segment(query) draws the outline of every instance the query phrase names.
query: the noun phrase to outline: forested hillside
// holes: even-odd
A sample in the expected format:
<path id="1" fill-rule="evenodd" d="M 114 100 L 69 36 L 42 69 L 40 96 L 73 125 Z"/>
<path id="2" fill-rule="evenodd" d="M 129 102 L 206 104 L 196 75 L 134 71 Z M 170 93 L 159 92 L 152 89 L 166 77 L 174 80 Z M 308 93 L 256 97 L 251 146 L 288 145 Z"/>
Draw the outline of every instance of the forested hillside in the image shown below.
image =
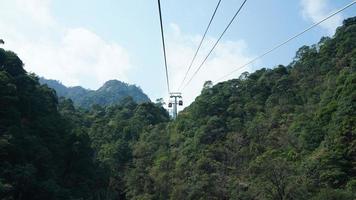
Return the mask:
<path id="1" fill-rule="evenodd" d="M 88 198 L 91 191 L 97 187 L 100 178 L 96 176 L 97 167 L 93 160 L 94 151 L 91 149 L 89 137 L 81 129 L 77 129 L 64 117 L 58 111 L 58 103 L 57 98 L 53 90 L 39 84 L 38 79 L 35 75 L 25 73 L 22 62 L 14 53 L 0 49 L 0 171 L 0 199 L 8 200 L 19 199 L 69 199 Z"/>
<path id="2" fill-rule="evenodd" d="M 159 105 L 148 103 L 137 104 L 132 98 L 124 98 L 119 105 L 109 106 L 96 105 L 87 110 L 75 109 L 72 99 L 56 98 L 54 90 L 39 84 L 37 76 L 24 72 L 22 61 L 13 53 L 0 48 L 0 199 L 10 200 L 69 199 L 92 199 L 181 200 L 185 199 L 200 200 L 212 199 L 263 200 L 349 200 L 356 199 L 356 17 L 344 21 L 344 25 L 337 30 L 334 38 L 322 38 L 318 44 L 311 46 L 303 46 L 297 52 L 294 60 L 287 66 L 278 66 L 272 69 L 261 69 L 251 74 L 243 73 L 239 78 L 216 84 L 206 83 L 201 93 L 191 105 L 181 112 L 175 121 L 171 121 L 166 111 Z"/>
<path id="3" fill-rule="evenodd" d="M 118 104 L 127 97 L 132 97 L 135 102 L 139 103 L 150 102 L 150 100 L 146 94 L 138 86 L 132 85 L 116 80 L 112 80 L 108 81 L 101 87 L 97 90 L 93 90 L 85 89 L 79 86 L 71 87 L 67 87 L 58 81 L 41 78 L 39 80 L 41 84 L 45 84 L 49 87 L 54 89 L 59 97 L 63 97 L 72 99 L 75 106 L 87 109 L 96 104 L 103 106 L 108 106 Z"/>
<path id="4" fill-rule="evenodd" d="M 116 199 L 125 196 L 124 175 L 132 158 L 132 146 L 138 139 L 141 133 L 162 122 L 168 122 L 169 118 L 167 113 L 163 108 L 150 103 L 137 104 L 131 97 L 123 98 L 120 105 L 104 107 L 95 104 L 90 111 L 86 110 L 79 112 L 75 108 L 71 99 L 57 98 L 55 91 L 39 83 L 39 79 L 36 75 L 26 73 L 22 62 L 15 53 L 0 48 L 0 200 L 40 200 Z"/>
<path id="5" fill-rule="evenodd" d="M 141 137 L 139 141 L 134 147 L 134 158 L 128 181 L 127 196 L 132 199 L 280 199 L 316 199 L 320 200 L 333 199 L 355 199 L 356 189 L 356 47 L 356 17 L 345 21 L 343 26 L 338 29 L 334 38 L 322 38 L 317 45 L 300 47 L 293 62 L 287 66 L 279 66 L 272 69 L 261 69 L 251 74 L 244 73 L 237 79 L 217 84 L 214 88 L 206 84 L 201 94 L 190 106 L 180 113 L 177 120 L 167 125 L 167 129 L 153 130 L 145 137 Z"/>

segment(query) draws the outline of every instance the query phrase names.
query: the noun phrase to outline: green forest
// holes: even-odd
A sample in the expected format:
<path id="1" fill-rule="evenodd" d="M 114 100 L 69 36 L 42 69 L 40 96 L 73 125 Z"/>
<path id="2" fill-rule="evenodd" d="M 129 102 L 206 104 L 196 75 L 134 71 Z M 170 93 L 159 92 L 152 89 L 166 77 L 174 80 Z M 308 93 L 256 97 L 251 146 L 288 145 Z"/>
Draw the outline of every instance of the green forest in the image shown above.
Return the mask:
<path id="1" fill-rule="evenodd" d="M 200 94 L 191 105 L 180 112 L 177 120 L 172 120 L 160 103 L 136 103 L 132 97 L 123 98 L 118 105 L 94 105 L 89 109 L 76 108 L 72 100 L 57 96 L 55 90 L 39 83 L 39 77 L 24 70 L 24 64 L 14 52 L 0 49 L 0 199 L 5 200 L 162 200 L 305 200 L 351 200 L 356 198 L 356 17 L 345 20 L 332 38 L 324 37 L 316 45 L 300 47 L 290 65 L 284 66 L 280 65 L 271 69 L 263 68 L 253 73 L 244 73 L 237 78 L 214 85 L 210 80 L 206 82 Z"/>

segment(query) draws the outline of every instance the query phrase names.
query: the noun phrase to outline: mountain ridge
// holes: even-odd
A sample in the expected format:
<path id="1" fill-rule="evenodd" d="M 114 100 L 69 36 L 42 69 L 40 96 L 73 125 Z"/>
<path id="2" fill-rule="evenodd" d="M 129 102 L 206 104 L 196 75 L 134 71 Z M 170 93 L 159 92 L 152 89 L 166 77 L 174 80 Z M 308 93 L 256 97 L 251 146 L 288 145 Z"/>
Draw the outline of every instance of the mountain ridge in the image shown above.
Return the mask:
<path id="1" fill-rule="evenodd" d="M 68 87 L 61 83 L 60 81 L 51 79 L 47 79 L 43 77 L 39 77 L 39 82 L 44 85 L 45 84 L 49 87 L 54 89 L 59 97 L 63 97 L 71 99 L 76 107 L 81 107 L 87 109 L 96 104 L 101 106 L 105 106 L 118 104 L 127 97 L 131 97 L 136 103 L 152 102 L 151 101 L 148 96 L 144 93 L 140 87 L 133 85 L 117 80 L 109 80 L 104 83 L 101 87 L 96 90 L 88 89 L 84 88 L 81 86 L 76 86 Z"/>

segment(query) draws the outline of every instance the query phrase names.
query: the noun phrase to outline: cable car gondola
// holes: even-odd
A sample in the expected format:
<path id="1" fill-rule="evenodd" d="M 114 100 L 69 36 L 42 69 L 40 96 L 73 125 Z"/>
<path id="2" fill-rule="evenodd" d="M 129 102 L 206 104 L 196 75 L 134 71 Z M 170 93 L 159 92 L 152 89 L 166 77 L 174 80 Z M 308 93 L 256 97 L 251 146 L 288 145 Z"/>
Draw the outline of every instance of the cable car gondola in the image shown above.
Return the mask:
<path id="1" fill-rule="evenodd" d="M 178 105 L 181 106 L 183 105 L 183 101 L 181 100 L 179 100 Z"/>

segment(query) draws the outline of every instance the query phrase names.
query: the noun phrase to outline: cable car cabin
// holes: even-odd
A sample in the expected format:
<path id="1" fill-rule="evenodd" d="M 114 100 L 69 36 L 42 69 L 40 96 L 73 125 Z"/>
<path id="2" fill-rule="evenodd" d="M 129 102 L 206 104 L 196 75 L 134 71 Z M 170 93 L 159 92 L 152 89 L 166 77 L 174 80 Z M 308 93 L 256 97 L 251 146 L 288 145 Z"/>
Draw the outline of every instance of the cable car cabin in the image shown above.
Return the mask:
<path id="1" fill-rule="evenodd" d="M 172 107 L 172 103 L 168 103 L 168 107 L 171 108 Z"/>
<path id="2" fill-rule="evenodd" d="M 181 106 L 183 105 L 183 101 L 181 100 L 180 99 L 178 103 L 180 107 Z"/>

